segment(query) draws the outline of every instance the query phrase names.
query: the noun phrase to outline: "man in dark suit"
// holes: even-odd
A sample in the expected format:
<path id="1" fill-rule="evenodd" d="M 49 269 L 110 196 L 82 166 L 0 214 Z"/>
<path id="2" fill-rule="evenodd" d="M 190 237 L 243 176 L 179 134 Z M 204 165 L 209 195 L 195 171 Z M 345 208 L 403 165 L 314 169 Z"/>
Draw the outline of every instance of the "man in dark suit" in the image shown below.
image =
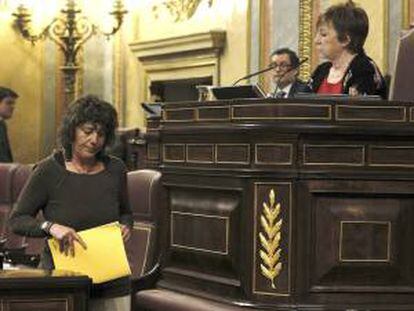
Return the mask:
<path id="1" fill-rule="evenodd" d="M 0 162 L 13 162 L 13 159 L 8 137 L 7 131 L 7 127 L 5 121 L 6 120 L 11 118 L 13 114 L 14 107 L 17 97 L 18 99 L 18 94 L 12 90 L 4 87 L 0 87 Z"/>
<path id="2" fill-rule="evenodd" d="M 274 87 L 270 97 L 280 98 L 284 98 L 293 97 L 298 93 L 307 93 L 312 92 L 308 85 L 298 79 L 299 68 L 299 59 L 295 52 L 287 48 L 276 49 L 270 56 L 271 64 L 275 67 L 272 71 L 272 78 L 274 83 Z"/>

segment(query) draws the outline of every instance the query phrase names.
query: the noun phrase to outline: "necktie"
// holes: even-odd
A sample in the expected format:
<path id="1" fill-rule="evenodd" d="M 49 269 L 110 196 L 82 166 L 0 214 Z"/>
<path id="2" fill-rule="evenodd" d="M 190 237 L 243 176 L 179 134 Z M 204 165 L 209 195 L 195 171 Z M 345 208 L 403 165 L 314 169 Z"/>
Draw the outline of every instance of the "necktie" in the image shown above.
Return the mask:
<path id="1" fill-rule="evenodd" d="M 275 98 L 285 98 L 286 92 L 282 91 L 278 91 L 280 92 L 277 92 Z"/>

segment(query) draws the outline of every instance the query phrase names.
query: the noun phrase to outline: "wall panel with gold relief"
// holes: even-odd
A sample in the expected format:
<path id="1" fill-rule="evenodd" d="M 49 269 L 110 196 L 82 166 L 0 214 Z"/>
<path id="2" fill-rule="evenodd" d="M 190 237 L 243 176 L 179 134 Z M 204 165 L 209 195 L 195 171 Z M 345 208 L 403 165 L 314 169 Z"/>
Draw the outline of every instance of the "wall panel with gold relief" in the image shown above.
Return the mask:
<path id="1" fill-rule="evenodd" d="M 4 1 L 0 3 L 1 42 L 0 49 L 3 55 L 8 55 L 8 62 L 1 62 L 2 78 L 0 85 L 8 86 L 16 90 L 20 96 L 16 108 L 14 117 L 10 122 L 10 130 L 11 142 L 15 157 L 15 161 L 26 163 L 36 161 L 50 153 L 56 146 L 56 135 L 64 109 L 63 102 L 63 85 L 60 67 L 63 63 L 63 55 L 55 43 L 48 39 L 42 42 L 37 42 L 35 46 L 24 40 L 18 33 L 13 30 L 13 19 L 12 15 L 19 1 Z M 77 62 L 80 68 L 77 76 L 76 93 L 77 97 L 85 92 L 95 94 L 107 100 L 112 102 L 112 62 L 109 62 L 113 44 L 98 36 L 94 40 L 86 44 L 86 54 L 82 48 Z M 34 34 L 38 34 L 56 17 L 60 10 L 65 4 L 65 0 L 46 0 L 41 3 L 34 1 L 25 1 L 31 13 L 32 29 Z M 94 18 L 101 13 L 108 14 L 111 5 L 111 1 L 105 1 L 110 5 L 107 9 L 102 6 L 102 0 L 96 0 L 88 2 L 94 9 L 90 10 L 82 4 L 86 1 L 76 1 L 89 21 L 100 23 L 99 18 Z M 103 9 L 97 11 L 95 7 Z"/>
<path id="2" fill-rule="evenodd" d="M 155 75 L 147 71 L 157 70 L 158 76 L 168 80 L 174 80 L 178 74 L 180 79 L 186 76 L 190 78 L 199 75 L 204 75 L 205 69 L 212 65 L 201 66 L 197 65 L 185 66 L 179 71 L 174 69 L 169 73 L 161 68 L 157 69 L 153 66 L 149 69 L 149 62 L 144 63 L 138 59 L 138 53 L 150 59 L 154 56 L 164 58 L 158 65 L 171 68 L 179 66 L 188 51 L 200 51 L 206 48 L 202 46 L 203 34 L 221 32 L 225 33 L 225 45 L 220 53 L 220 57 L 216 57 L 217 66 L 213 66 L 209 75 L 218 76 L 213 81 L 222 85 L 228 85 L 249 72 L 249 50 L 248 46 L 249 20 L 249 0 L 233 0 L 225 1 L 211 0 L 189 1 L 187 7 L 183 7 L 171 5 L 177 1 L 155 1 L 130 2 L 130 13 L 125 27 L 126 39 L 130 46 L 127 52 L 127 91 L 126 125 L 143 124 L 142 112 L 138 110 L 137 103 L 148 100 L 148 81 L 154 79 Z M 155 52 L 152 56 L 150 51 L 145 51 L 147 45 L 156 51 L 157 44 L 164 53 L 170 53 L 169 57 L 160 56 L 161 52 Z M 176 48 L 176 52 L 171 52 L 168 46 Z M 153 58 L 153 65 L 157 64 L 156 58 Z M 190 38 L 201 38 L 194 41 Z M 201 55 L 200 62 L 205 55 Z M 211 46 L 216 46 L 213 41 Z M 191 59 L 196 59 L 196 54 Z"/>

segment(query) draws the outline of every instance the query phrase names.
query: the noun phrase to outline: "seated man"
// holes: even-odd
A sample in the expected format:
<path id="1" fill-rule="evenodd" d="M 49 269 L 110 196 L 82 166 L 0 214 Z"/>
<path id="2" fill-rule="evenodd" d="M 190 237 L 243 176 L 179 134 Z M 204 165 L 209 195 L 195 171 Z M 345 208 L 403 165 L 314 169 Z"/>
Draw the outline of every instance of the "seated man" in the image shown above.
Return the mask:
<path id="1" fill-rule="evenodd" d="M 270 56 L 271 63 L 275 66 L 272 72 L 272 79 L 274 83 L 274 89 L 272 93 L 271 92 L 271 97 L 280 98 L 294 97 L 298 93 L 308 93 L 312 91 L 305 83 L 301 81 L 297 78 L 299 71 L 299 59 L 295 52 L 287 48 L 276 49 Z"/>
<path id="2" fill-rule="evenodd" d="M 5 121 L 6 120 L 12 118 L 15 103 L 18 96 L 14 91 L 8 88 L 2 87 L 0 85 L 0 162 L 13 162 L 13 159 L 8 137 L 7 131 L 7 127 Z"/>

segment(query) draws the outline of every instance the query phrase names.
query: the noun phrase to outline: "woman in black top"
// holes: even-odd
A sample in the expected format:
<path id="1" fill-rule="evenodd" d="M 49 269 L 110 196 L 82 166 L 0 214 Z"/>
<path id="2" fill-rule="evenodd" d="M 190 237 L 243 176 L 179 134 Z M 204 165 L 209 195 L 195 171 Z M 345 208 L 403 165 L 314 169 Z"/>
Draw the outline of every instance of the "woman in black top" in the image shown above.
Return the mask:
<path id="1" fill-rule="evenodd" d="M 356 7 L 351 0 L 346 3 L 332 6 L 323 14 L 319 18 L 317 25 L 317 34 L 315 38 L 316 47 L 323 58 L 327 59 L 327 61 L 318 66 L 312 75 L 310 85 L 313 91 L 320 94 L 334 94 L 365 95 L 378 95 L 386 99 L 386 87 L 384 79 L 380 71 L 374 61 L 366 55 L 363 48 L 369 29 L 369 23 L 367 14 L 362 8 Z"/>
<path id="2" fill-rule="evenodd" d="M 115 109 L 109 104 L 92 95 L 80 98 L 71 105 L 64 119 L 60 134 L 62 150 L 56 152 L 38 164 L 22 192 L 16 207 L 13 211 L 9 222 L 13 231 L 18 234 L 35 237 L 44 237 L 51 236 L 60 241 L 61 251 L 74 255 L 74 242 L 87 247 L 80 237 L 76 232 L 116 221 L 120 221 L 122 234 L 124 241 L 129 239 L 132 222 L 132 213 L 128 202 L 126 182 L 126 169 L 121 160 L 105 155 L 105 147 L 113 141 L 117 122 L 117 115 Z M 126 277 L 92 286 L 91 310 L 129 310 L 130 306 L 129 291 L 129 278 Z M 42 255 L 41 268 L 54 269 L 50 250 L 46 247 Z M 35 216 L 41 210 L 46 221 L 40 222 Z"/>

